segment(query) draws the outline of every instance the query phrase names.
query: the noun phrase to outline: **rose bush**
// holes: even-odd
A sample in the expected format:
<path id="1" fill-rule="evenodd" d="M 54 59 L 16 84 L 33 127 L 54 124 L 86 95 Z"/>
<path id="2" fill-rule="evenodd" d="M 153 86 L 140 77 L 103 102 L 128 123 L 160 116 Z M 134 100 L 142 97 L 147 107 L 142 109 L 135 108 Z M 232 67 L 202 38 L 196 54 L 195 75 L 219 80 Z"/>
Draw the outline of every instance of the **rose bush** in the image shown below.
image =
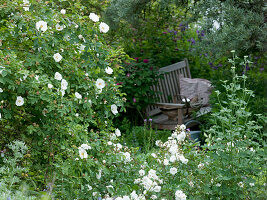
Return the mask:
<path id="1" fill-rule="evenodd" d="M 78 154 L 77 147 L 80 143 L 85 143 L 91 139 L 96 143 L 93 139 L 99 130 L 115 130 L 112 126 L 112 120 L 123 108 L 122 93 L 118 90 L 119 86 L 115 84 L 119 69 L 119 57 L 124 53 L 119 49 L 113 49 L 105 43 L 104 35 L 110 28 L 94 14 L 87 16 L 82 13 L 87 9 L 78 2 L 72 2 L 56 3 L 52 1 L 1 1 L 0 35 L 0 85 L 1 91 L 0 95 L 1 117 L 0 121 L 1 133 L 1 150 L 6 148 L 6 144 L 15 139 L 23 140 L 30 147 L 26 161 L 31 164 L 31 179 L 42 184 L 37 187 L 43 187 L 49 183 L 59 180 L 62 170 L 61 166 L 56 170 L 60 163 L 64 161 L 69 162 L 73 154 Z M 91 129 L 95 134 L 87 132 Z"/>

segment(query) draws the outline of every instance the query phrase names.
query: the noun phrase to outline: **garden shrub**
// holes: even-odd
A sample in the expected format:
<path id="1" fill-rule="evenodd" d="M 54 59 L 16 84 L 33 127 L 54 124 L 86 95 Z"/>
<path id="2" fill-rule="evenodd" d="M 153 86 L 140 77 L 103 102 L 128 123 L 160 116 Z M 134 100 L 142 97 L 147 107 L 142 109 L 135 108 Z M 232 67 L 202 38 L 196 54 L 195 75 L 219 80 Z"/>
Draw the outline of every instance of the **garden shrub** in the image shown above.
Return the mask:
<path id="1" fill-rule="evenodd" d="M 59 180 L 63 169 L 59 164 L 76 158 L 72 156 L 79 153 L 77 147 L 80 143 L 95 142 L 93 134 L 100 134 L 99 130 L 114 130 L 112 120 L 123 108 L 123 96 L 119 90 L 116 79 L 119 69 L 120 58 L 125 54 L 119 49 L 113 49 L 107 45 L 103 35 L 110 29 L 96 14 L 83 15 L 83 11 L 87 9 L 78 2 L 70 2 L 62 8 L 59 2 L 47 1 L 1 1 L 0 38 L 0 92 L 1 108 L 0 112 L 1 140 L 1 150 L 8 148 L 4 145 L 15 139 L 23 140 L 29 146 L 27 162 L 31 164 L 30 177 L 40 188 L 50 184 L 51 188 Z M 73 184 L 68 178 L 67 183 L 71 185 Z M 89 134 L 88 129 L 94 132 Z"/>

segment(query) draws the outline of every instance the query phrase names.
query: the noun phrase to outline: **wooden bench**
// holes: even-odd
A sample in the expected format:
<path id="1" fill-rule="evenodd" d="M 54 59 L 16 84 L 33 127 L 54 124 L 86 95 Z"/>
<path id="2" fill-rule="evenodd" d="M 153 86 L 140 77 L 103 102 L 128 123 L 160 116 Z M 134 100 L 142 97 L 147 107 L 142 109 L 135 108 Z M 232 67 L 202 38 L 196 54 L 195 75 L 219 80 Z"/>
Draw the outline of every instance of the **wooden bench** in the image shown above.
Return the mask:
<path id="1" fill-rule="evenodd" d="M 159 80 L 158 84 L 151 87 L 152 90 L 156 92 L 156 97 L 159 101 L 155 104 L 151 105 L 146 109 L 147 117 L 152 118 L 153 120 L 153 127 L 159 129 L 165 129 L 174 130 L 177 124 L 181 124 L 185 123 L 191 119 L 186 119 L 184 112 L 187 109 L 185 104 L 181 102 L 180 94 L 179 77 L 182 76 L 186 78 L 191 78 L 191 75 L 189 67 L 188 61 L 186 58 L 182 61 L 159 69 L 159 73 L 163 73 L 163 78 Z"/>

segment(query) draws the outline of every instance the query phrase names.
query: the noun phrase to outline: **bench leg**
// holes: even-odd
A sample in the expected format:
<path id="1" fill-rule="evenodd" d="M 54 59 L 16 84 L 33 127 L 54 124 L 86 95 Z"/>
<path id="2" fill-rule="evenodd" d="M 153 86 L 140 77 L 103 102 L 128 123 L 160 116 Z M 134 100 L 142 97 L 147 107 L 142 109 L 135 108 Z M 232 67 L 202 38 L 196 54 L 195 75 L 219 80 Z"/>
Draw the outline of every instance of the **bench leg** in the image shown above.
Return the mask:
<path id="1" fill-rule="evenodd" d="M 178 109 L 178 123 L 179 125 L 183 124 L 183 109 Z"/>

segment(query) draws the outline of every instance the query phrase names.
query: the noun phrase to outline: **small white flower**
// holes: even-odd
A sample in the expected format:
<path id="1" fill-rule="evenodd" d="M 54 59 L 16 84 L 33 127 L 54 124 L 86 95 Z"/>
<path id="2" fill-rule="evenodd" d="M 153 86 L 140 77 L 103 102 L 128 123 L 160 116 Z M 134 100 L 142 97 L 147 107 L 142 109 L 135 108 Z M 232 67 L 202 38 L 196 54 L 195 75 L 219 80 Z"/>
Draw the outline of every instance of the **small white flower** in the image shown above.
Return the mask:
<path id="1" fill-rule="evenodd" d="M 183 124 L 179 126 L 181 127 L 180 128 L 183 130 L 187 129 L 185 128 L 187 127 Z"/>
<path id="2" fill-rule="evenodd" d="M 61 79 L 62 81 L 62 75 L 58 72 L 56 72 L 55 75 L 54 79 L 55 77 L 55 79 L 60 81 Z"/>
<path id="3" fill-rule="evenodd" d="M 123 196 L 123 198 L 121 199 L 126 200 L 130 200 L 130 197 L 128 196 Z"/>
<path id="4" fill-rule="evenodd" d="M 193 187 L 194 185 L 194 184 L 191 180 L 189 183 L 190 187 Z"/>
<path id="5" fill-rule="evenodd" d="M 161 188 L 161 186 L 155 186 L 153 190 L 155 191 L 153 192 L 160 192 Z"/>
<path id="6" fill-rule="evenodd" d="M 151 153 L 151 156 L 155 158 L 157 158 L 157 155 L 155 153 Z"/>
<path id="7" fill-rule="evenodd" d="M 88 77 L 90 75 L 88 73 L 84 73 L 86 74 L 84 75 Z"/>
<path id="8" fill-rule="evenodd" d="M 118 113 L 117 108 L 118 107 L 114 104 L 112 105 L 111 106 L 111 112 L 115 115 Z"/>
<path id="9" fill-rule="evenodd" d="M 117 128 L 115 131 L 116 136 L 119 137 L 121 136 L 121 133 L 119 129 Z"/>
<path id="10" fill-rule="evenodd" d="M 250 183 L 248 184 L 252 187 L 255 186 L 255 183 Z"/>
<path id="11" fill-rule="evenodd" d="M 62 98 L 65 94 L 65 90 L 61 89 L 60 91 L 62 96 Z"/>
<path id="12" fill-rule="evenodd" d="M 177 168 L 174 167 L 170 169 L 170 173 L 173 175 L 175 175 L 177 172 Z"/>
<path id="13" fill-rule="evenodd" d="M 106 23 L 102 22 L 101 22 L 99 26 L 100 30 L 100 32 L 107 33 L 109 31 L 109 27 Z"/>
<path id="14" fill-rule="evenodd" d="M 90 13 L 89 17 L 92 21 L 97 22 L 99 21 L 99 17 L 94 13 Z"/>
<path id="15" fill-rule="evenodd" d="M 74 115 L 77 117 L 79 117 L 79 114 L 77 113 Z"/>
<path id="16" fill-rule="evenodd" d="M 56 30 L 61 31 L 64 29 L 64 26 L 59 24 L 56 24 Z"/>
<path id="17" fill-rule="evenodd" d="M 109 67 L 108 66 L 105 70 L 106 73 L 108 74 L 112 74 L 113 73 L 113 69 Z"/>
<path id="18" fill-rule="evenodd" d="M 64 79 L 62 79 L 61 84 L 61 90 L 66 90 L 68 85 L 68 82 Z"/>
<path id="19" fill-rule="evenodd" d="M 112 142 L 110 141 L 107 142 L 108 145 L 112 145 Z"/>
<path id="20" fill-rule="evenodd" d="M 100 169 L 98 174 L 96 174 L 96 178 L 99 180 L 101 177 L 102 170 Z"/>
<path id="21" fill-rule="evenodd" d="M 2 117 L 1 112 L 0 114 L 0 120 Z"/>
<path id="22" fill-rule="evenodd" d="M 79 154 L 81 159 L 88 158 L 88 155 L 85 149 L 79 147 Z"/>
<path id="23" fill-rule="evenodd" d="M 77 37 L 81 40 L 84 38 L 82 37 L 84 36 L 80 35 Z"/>
<path id="24" fill-rule="evenodd" d="M 39 79 L 39 75 L 36 75 L 35 78 L 38 82 Z"/>
<path id="25" fill-rule="evenodd" d="M 75 92 L 75 97 L 78 99 L 82 99 L 81 93 L 80 95 L 78 92 Z"/>
<path id="26" fill-rule="evenodd" d="M 53 55 L 53 57 L 55 61 L 56 62 L 60 62 L 62 60 L 62 56 L 58 53 L 57 53 Z"/>
<path id="27" fill-rule="evenodd" d="M 66 14 L 66 11 L 67 10 L 63 9 L 59 12 L 64 15 Z"/>
<path id="28" fill-rule="evenodd" d="M 49 89 L 53 88 L 53 85 L 49 83 L 48 86 Z"/>
<path id="29" fill-rule="evenodd" d="M 186 135 L 184 131 L 181 132 L 181 133 L 177 135 L 177 140 L 181 142 L 183 142 L 185 139 Z"/>
<path id="30" fill-rule="evenodd" d="M 92 147 L 86 144 L 82 144 L 81 147 L 82 148 L 86 150 L 92 149 L 90 148 Z"/>
<path id="31" fill-rule="evenodd" d="M 25 11 L 29 11 L 30 2 L 27 0 L 23 0 L 23 8 Z"/>
<path id="32" fill-rule="evenodd" d="M 140 176 L 144 176 L 145 174 L 145 172 L 142 168 L 140 171 L 139 169 L 139 174 Z"/>
<path id="33" fill-rule="evenodd" d="M 92 186 L 88 185 L 87 186 L 89 191 L 92 190 Z"/>
<path id="34" fill-rule="evenodd" d="M 97 79 L 96 83 L 96 87 L 99 89 L 103 89 L 105 87 L 105 83 L 104 80 L 100 79 Z"/>
<path id="35" fill-rule="evenodd" d="M 176 156 L 174 155 L 173 154 L 170 158 L 170 162 L 172 162 L 172 163 L 176 161 Z"/>
<path id="36" fill-rule="evenodd" d="M 20 96 L 18 96 L 16 100 L 16 105 L 18 106 L 22 106 L 24 103 L 24 99 Z"/>
<path id="37" fill-rule="evenodd" d="M 36 27 L 37 31 L 41 31 L 40 30 L 44 32 L 47 30 L 47 22 L 43 21 L 39 21 L 36 23 Z"/>
<path id="38" fill-rule="evenodd" d="M 239 187 L 243 188 L 244 187 L 244 183 L 243 182 L 239 182 L 238 185 Z"/>
<path id="39" fill-rule="evenodd" d="M 151 198 L 153 200 L 157 199 L 157 196 L 156 195 L 152 195 Z"/>
<path id="40" fill-rule="evenodd" d="M 186 196 L 187 197 L 183 192 L 184 191 L 178 190 L 175 192 L 175 200 L 186 200 Z"/>
<path id="41" fill-rule="evenodd" d="M 0 87 L 0 93 L 4 92 L 3 91 L 2 87 L 1 89 Z"/>
<path id="42" fill-rule="evenodd" d="M 216 186 L 219 187 L 222 185 L 219 183 L 217 183 Z"/>
<path id="43" fill-rule="evenodd" d="M 164 159 L 163 163 L 165 166 L 169 165 L 169 160 L 165 159 Z"/>
<path id="44" fill-rule="evenodd" d="M 202 163 L 201 162 L 198 166 L 199 169 L 203 169 L 204 168 L 204 164 Z"/>

